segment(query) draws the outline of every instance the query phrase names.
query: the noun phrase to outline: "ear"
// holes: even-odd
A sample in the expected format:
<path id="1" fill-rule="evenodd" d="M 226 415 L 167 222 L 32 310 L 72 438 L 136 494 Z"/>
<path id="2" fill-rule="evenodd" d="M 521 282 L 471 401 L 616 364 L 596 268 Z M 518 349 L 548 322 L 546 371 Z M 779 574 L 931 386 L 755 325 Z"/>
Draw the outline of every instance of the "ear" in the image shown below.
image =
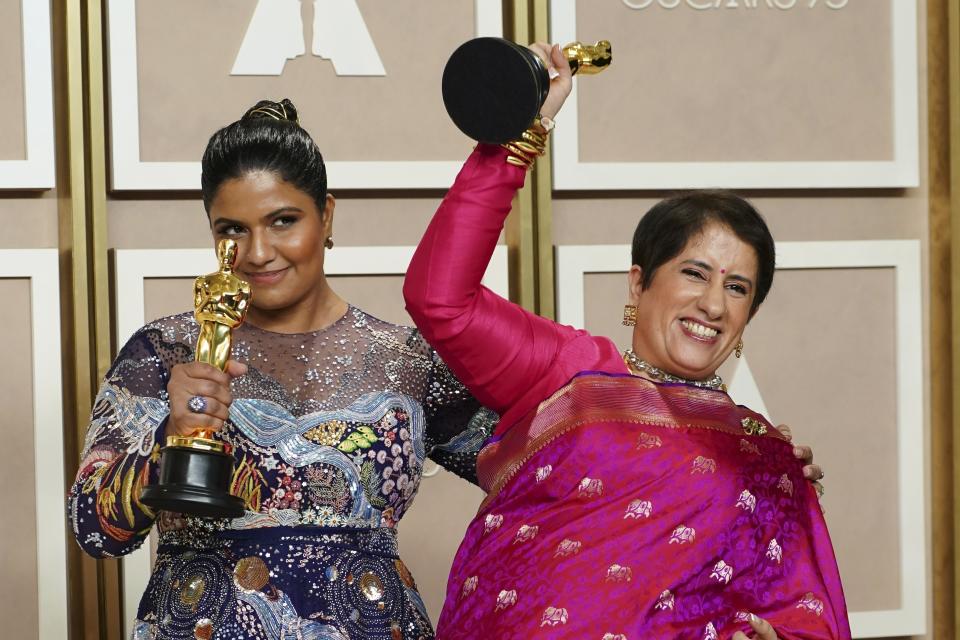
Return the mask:
<path id="1" fill-rule="evenodd" d="M 629 304 L 635 305 L 639 304 L 641 295 L 643 291 L 642 280 L 642 270 L 640 266 L 636 265 L 632 265 L 627 275 L 628 285 L 628 298 Z"/>
<path id="2" fill-rule="evenodd" d="M 334 196 L 329 193 L 326 195 L 325 204 L 323 210 L 321 213 L 321 220 L 324 231 L 324 236 L 328 237 L 332 236 L 333 230 L 333 221 L 336 203 Z"/>

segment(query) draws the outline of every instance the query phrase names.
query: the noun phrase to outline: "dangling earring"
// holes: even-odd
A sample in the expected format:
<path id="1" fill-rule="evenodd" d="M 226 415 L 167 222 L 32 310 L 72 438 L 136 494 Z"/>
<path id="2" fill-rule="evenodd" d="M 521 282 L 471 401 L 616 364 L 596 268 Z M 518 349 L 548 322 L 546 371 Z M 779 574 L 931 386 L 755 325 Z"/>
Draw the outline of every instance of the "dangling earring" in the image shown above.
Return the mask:
<path id="1" fill-rule="evenodd" d="M 625 326 L 635 326 L 637 318 L 637 308 L 635 305 L 631 305 L 627 304 L 624 308 L 622 323 Z"/>
<path id="2" fill-rule="evenodd" d="M 334 242 L 332 237 L 333 236 L 329 237 L 325 240 L 324 245 L 327 249 L 332 249 L 334 246 Z"/>
<path id="3" fill-rule="evenodd" d="M 735 357 L 737 358 L 741 358 L 743 352 L 744 346 L 742 339 L 738 342 L 738 343 L 735 348 Z"/>

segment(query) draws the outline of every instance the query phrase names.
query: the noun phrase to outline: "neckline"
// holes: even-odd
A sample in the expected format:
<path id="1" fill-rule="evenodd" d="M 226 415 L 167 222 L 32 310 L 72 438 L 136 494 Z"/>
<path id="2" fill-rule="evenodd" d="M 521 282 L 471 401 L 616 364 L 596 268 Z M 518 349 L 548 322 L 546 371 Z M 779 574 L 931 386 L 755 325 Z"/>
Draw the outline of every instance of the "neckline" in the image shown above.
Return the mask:
<path id="1" fill-rule="evenodd" d="M 327 326 L 321 328 L 300 332 L 281 332 L 269 330 L 253 324 L 249 322 L 245 322 L 240 328 L 247 328 L 252 330 L 257 333 L 285 338 L 288 337 L 299 337 L 310 336 L 315 337 L 329 332 L 338 327 L 358 310 L 348 302 L 346 311 Z"/>

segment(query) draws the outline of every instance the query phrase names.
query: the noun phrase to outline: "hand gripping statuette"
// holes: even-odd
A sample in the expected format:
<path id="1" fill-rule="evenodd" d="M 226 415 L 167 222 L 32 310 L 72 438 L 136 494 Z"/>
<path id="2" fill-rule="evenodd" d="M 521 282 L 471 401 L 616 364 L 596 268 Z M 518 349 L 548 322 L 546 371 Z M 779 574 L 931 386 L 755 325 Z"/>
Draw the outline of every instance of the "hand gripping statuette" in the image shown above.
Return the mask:
<path id="1" fill-rule="evenodd" d="M 144 488 L 140 501 L 151 508 L 209 517 L 241 517 L 244 512 L 243 500 L 228 493 L 233 471 L 231 446 L 216 438 L 213 430 L 197 427 L 190 435 L 169 435 L 161 452 L 159 483 Z M 220 267 L 218 271 L 196 278 L 194 289 L 195 318 L 200 325 L 194 360 L 212 365 L 223 371 L 231 354 L 232 330 L 243 322 L 251 297 L 250 285 L 232 273 L 237 251 L 236 241 L 225 239 L 218 244 L 217 251 Z"/>
<path id="2" fill-rule="evenodd" d="M 482 37 L 470 40 L 457 48 L 448 61 L 444 70 L 442 81 L 443 100 L 448 114 L 459 129 L 472 139 L 486 143 L 501 144 L 519 139 L 535 120 L 549 92 L 550 80 L 545 64 L 537 54 L 527 48 L 501 38 Z M 596 74 L 607 68 L 612 62 L 612 48 L 608 41 L 602 40 L 591 46 L 576 41 L 562 50 L 574 74 Z"/>

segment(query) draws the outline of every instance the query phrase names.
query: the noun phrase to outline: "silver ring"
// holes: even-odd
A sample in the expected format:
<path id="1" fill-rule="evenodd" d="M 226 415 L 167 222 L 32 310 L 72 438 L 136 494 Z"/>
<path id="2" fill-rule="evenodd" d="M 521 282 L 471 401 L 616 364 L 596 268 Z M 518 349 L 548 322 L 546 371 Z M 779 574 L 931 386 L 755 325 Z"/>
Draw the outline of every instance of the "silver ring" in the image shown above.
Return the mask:
<path id="1" fill-rule="evenodd" d="M 189 398 L 187 405 L 189 410 L 194 413 L 205 413 L 207 406 L 207 402 L 205 397 L 196 395 Z"/>

